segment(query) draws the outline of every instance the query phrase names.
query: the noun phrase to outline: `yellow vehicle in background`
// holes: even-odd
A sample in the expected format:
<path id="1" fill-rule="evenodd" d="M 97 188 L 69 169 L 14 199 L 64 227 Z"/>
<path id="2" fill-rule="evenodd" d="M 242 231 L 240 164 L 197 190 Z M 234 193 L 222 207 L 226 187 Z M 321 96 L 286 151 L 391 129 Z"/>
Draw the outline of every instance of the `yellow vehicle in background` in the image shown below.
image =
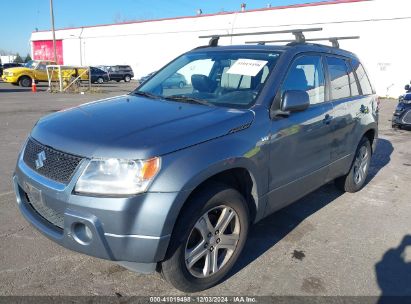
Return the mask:
<path id="1" fill-rule="evenodd" d="M 19 85 L 23 87 L 30 87 L 33 80 L 37 83 L 40 82 L 48 82 L 47 66 L 57 64 L 51 61 L 37 60 L 32 60 L 27 63 L 22 67 L 11 68 L 4 70 L 2 78 L 4 82 L 10 83 L 15 85 Z M 87 69 L 76 68 L 68 69 L 62 70 L 62 78 L 69 80 L 70 79 L 75 78 L 82 74 L 80 78 L 82 80 L 88 80 L 88 72 L 82 73 Z M 58 81 L 59 79 L 57 71 L 53 70 L 51 77 L 51 81 Z"/>

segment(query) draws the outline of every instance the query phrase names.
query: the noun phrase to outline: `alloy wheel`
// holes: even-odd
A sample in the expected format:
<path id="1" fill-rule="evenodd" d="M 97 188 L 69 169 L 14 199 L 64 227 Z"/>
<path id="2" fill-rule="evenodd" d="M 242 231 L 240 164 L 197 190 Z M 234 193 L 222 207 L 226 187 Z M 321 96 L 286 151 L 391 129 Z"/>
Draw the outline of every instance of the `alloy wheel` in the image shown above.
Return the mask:
<path id="1" fill-rule="evenodd" d="M 355 184 L 359 184 L 364 181 L 366 177 L 369 164 L 369 154 L 368 150 L 366 146 L 362 146 L 359 150 L 356 156 L 354 167 L 354 180 Z"/>
<path id="2" fill-rule="evenodd" d="M 225 205 L 222 205 L 211 209 L 202 215 L 197 221 L 189 235 L 185 249 L 185 261 L 187 269 L 192 275 L 198 278 L 204 278 L 216 274 L 229 261 L 236 249 L 240 236 L 241 229 L 238 215 L 235 210 Z"/>

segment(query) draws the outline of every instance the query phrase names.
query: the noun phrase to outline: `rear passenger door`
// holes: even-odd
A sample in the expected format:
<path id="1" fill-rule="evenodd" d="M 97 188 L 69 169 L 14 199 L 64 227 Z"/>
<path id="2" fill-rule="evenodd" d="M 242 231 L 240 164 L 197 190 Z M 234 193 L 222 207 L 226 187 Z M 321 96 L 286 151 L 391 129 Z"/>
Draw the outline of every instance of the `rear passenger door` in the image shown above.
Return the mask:
<path id="1" fill-rule="evenodd" d="M 362 110 L 367 103 L 368 105 L 367 97 L 363 94 L 353 67 L 351 61 L 347 58 L 335 56 L 327 56 L 326 58 L 328 79 L 329 83 L 329 97 L 333 104 L 334 109 L 332 115 L 333 116 L 332 125 L 334 135 L 331 153 L 332 166 L 329 173 L 329 180 L 347 173 L 352 161 L 352 155 L 355 151 L 360 139 L 361 129 L 361 120 L 363 116 Z M 355 68 L 359 70 L 359 62 Z M 371 87 L 368 94 L 372 94 Z"/>
<path id="2" fill-rule="evenodd" d="M 310 107 L 304 111 L 291 113 L 288 117 L 274 119 L 272 124 L 271 135 L 272 133 L 270 152 L 269 206 L 268 213 L 274 212 L 324 184 L 328 173 L 328 167 L 330 163 L 330 158 L 332 138 L 331 121 L 332 105 L 327 99 L 323 57 L 319 54 L 304 54 L 296 58 L 291 65 L 280 90 L 281 99 L 287 91 L 295 90 L 308 92 L 310 100 Z"/>

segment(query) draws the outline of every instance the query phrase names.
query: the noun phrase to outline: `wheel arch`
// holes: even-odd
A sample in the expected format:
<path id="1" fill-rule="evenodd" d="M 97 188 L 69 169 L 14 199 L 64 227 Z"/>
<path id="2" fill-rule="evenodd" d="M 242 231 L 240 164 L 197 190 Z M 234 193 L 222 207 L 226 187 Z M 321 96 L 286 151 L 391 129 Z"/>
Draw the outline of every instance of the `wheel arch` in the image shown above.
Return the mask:
<path id="1" fill-rule="evenodd" d="M 28 74 L 23 74 L 19 75 L 17 79 L 17 82 L 18 84 L 23 77 L 27 77 L 31 79 L 33 82 L 33 78 L 35 81 L 35 78 Z"/>
<path id="2" fill-rule="evenodd" d="M 220 183 L 232 187 L 241 193 L 244 197 L 246 201 L 250 216 L 250 222 L 252 223 L 259 219 L 264 211 L 265 205 L 261 202 L 259 194 L 259 187 L 256 175 L 252 169 L 247 166 L 234 165 L 228 168 L 219 166 L 219 170 L 215 168 L 212 170 L 208 169 L 195 175 L 187 182 L 182 191 L 180 191 L 176 199 L 172 212 L 171 209 L 167 217 L 167 222 L 172 226 L 170 232 L 174 231 L 175 226 L 183 210 L 190 202 L 192 197 L 198 194 L 205 187 L 209 186 L 214 183 Z"/>
<path id="3" fill-rule="evenodd" d="M 363 134 L 363 135 L 360 140 L 364 137 L 365 137 L 370 141 L 372 153 L 376 153 L 375 152 L 378 136 L 378 132 L 376 128 L 372 127 L 369 127 Z"/>

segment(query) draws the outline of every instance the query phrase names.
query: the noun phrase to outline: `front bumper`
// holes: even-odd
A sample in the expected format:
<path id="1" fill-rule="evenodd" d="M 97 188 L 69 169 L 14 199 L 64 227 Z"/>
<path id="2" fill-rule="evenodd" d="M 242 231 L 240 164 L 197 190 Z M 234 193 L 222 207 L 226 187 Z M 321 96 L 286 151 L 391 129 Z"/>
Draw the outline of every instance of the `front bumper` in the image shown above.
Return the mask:
<path id="1" fill-rule="evenodd" d="M 167 220 L 178 192 L 162 193 L 146 193 L 126 198 L 93 197 L 77 195 L 73 193 L 74 186 L 80 174 L 87 164 L 87 160 L 83 160 L 72 180 L 68 185 L 61 184 L 43 177 L 26 165 L 20 156 L 13 179 L 16 194 L 17 202 L 21 212 L 28 221 L 43 234 L 52 240 L 66 248 L 92 256 L 117 262 L 130 269 L 142 272 L 151 272 L 155 270 L 156 263 L 164 259 L 169 242 L 172 226 Z M 63 223 L 61 228 L 52 223 L 56 221 L 50 219 L 61 218 Z M 44 212 L 38 212 L 39 203 L 50 217 L 44 216 Z M 34 188 L 36 192 L 36 203 L 34 203 L 32 192 Z"/>
<path id="2" fill-rule="evenodd" d="M 16 83 L 18 82 L 18 78 L 14 76 L 6 76 L 4 75 L 1 77 L 4 82 L 11 83 Z"/>
<path id="3" fill-rule="evenodd" d="M 402 126 L 411 126 L 411 108 L 410 108 L 399 112 L 400 111 L 395 111 L 393 115 L 392 121 L 393 125 Z"/>

